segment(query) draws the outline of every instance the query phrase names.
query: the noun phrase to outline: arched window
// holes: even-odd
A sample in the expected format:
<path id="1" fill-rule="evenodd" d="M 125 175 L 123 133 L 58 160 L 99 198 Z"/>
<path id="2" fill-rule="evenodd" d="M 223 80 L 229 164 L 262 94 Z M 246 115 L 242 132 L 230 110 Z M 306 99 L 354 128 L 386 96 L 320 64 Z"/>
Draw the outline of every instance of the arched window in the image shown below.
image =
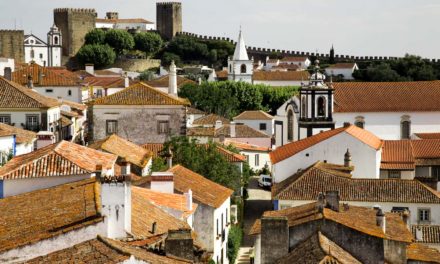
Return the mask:
<path id="1" fill-rule="evenodd" d="M 319 96 L 317 100 L 318 112 L 317 110 L 318 116 L 322 116 L 321 117 L 326 115 L 326 100 L 324 96 L 320 96 L 320 98 Z"/>
<path id="2" fill-rule="evenodd" d="M 58 45 L 58 42 L 59 40 L 57 36 L 55 36 L 54 39 L 54 44 L 57 45 Z"/>
<path id="3" fill-rule="evenodd" d="M 307 114 L 307 107 L 306 96 L 302 96 L 301 103 L 301 116 L 302 118 L 306 118 Z"/>
<path id="4" fill-rule="evenodd" d="M 290 108 L 288 111 L 287 118 L 287 137 L 288 141 L 293 141 L 293 112 Z"/>
<path id="5" fill-rule="evenodd" d="M 245 73 L 248 71 L 246 69 L 246 65 L 244 64 L 243 63 L 240 67 L 240 73 Z"/>
<path id="6" fill-rule="evenodd" d="M 354 125 L 360 128 L 364 129 L 365 125 L 365 122 L 364 117 L 360 116 L 356 117 L 355 120 Z"/>
<path id="7" fill-rule="evenodd" d="M 408 116 L 402 116 L 401 121 L 401 138 L 404 139 L 408 139 L 410 138 L 411 130 L 411 124 L 410 117 Z"/>
<path id="8" fill-rule="evenodd" d="M 232 64 L 230 64 L 229 67 L 229 73 L 232 73 Z"/>
<path id="9" fill-rule="evenodd" d="M 31 49 L 31 51 L 30 55 L 32 59 L 35 57 L 35 53 L 33 49 Z"/>

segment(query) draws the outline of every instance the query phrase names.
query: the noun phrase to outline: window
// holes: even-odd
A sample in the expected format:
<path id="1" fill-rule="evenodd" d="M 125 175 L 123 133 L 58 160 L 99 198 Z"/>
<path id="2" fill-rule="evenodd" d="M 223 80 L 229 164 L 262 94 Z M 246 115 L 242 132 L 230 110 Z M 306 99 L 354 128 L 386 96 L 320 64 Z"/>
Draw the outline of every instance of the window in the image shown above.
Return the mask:
<path id="1" fill-rule="evenodd" d="M 411 130 L 410 127 L 411 124 L 409 116 L 402 116 L 401 127 L 401 138 L 404 139 L 409 139 L 410 137 Z"/>
<path id="2" fill-rule="evenodd" d="M 259 129 L 262 130 L 266 130 L 266 123 L 260 123 L 259 125 Z"/>
<path id="3" fill-rule="evenodd" d="M 46 89 L 45 92 L 48 93 L 53 93 L 53 89 Z"/>
<path id="4" fill-rule="evenodd" d="M 365 125 L 364 117 L 360 116 L 357 116 L 355 119 L 354 125 L 360 128 L 364 129 Z"/>
<path id="5" fill-rule="evenodd" d="M 424 209 L 418 209 L 418 218 L 419 222 L 429 222 L 430 220 L 430 209 L 426 208 L 422 208 Z"/>
<path id="6" fill-rule="evenodd" d="M 30 55 L 32 59 L 35 57 L 35 53 L 33 49 L 32 48 Z"/>
<path id="7" fill-rule="evenodd" d="M 222 212 L 221 217 L 221 227 L 223 230 L 224 226 L 224 217 L 222 216 L 224 216 Z"/>
<path id="8" fill-rule="evenodd" d="M 169 132 L 169 121 L 158 121 L 158 134 L 168 134 Z"/>
<path id="9" fill-rule="evenodd" d="M 0 115 L 0 123 L 9 124 L 11 124 L 11 119 L 10 115 Z"/>
<path id="10" fill-rule="evenodd" d="M 54 44 L 57 45 L 58 45 L 58 42 L 59 40 L 57 36 L 55 36 L 54 39 Z"/>
<path id="11" fill-rule="evenodd" d="M 219 221 L 217 218 L 216 223 L 216 234 L 219 235 L 220 234 L 219 229 Z"/>
<path id="12" fill-rule="evenodd" d="M 38 115 L 27 115 L 26 118 L 26 129 L 29 130 L 34 131 L 38 131 L 39 129 L 38 119 L 39 119 Z"/>
<path id="13" fill-rule="evenodd" d="M 98 89 L 97 92 L 97 97 L 99 98 L 103 96 L 103 94 L 102 89 Z"/>
<path id="14" fill-rule="evenodd" d="M 68 96 L 72 96 L 72 92 L 69 88 L 68 92 Z"/>
<path id="15" fill-rule="evenodd" d="M 226 215 L 225 216 L 226 224 L 228 224 L 228 208 L 226 208 Z"/>
<path id="16" fill-rule="evenodd" d="M 318 116 L 321 116 L 322 117 L 326 115 L 326 111 L 325 109 L 326 105 L 326 101 L 325 97 L 321 96 L 319 96 L 317 101 L 318 107 Z"/>
<path id="17" fill-rule="evenodd" d="M 431 173 L 432 171 L 431 176 L 432 178 L 438 180 L 436 181 L 440 181 L 440 166 L 432 166 Z"/>
<path id="18" fill-rule="evenodd" d="M 229 73 L 232 73 L 232 65 L 230 63 L 229 68 Z"/>
<path id="19" fill-rule="evenodd" d="M 400 179 L 401 177 L 401 171 L 390 170 L 389 173 L 389 174 L 388 178 L 393 179 Z"/>
<path id="20" fill-rule="evenodd" d="M 117 125 L 118 121 L 116 120 L 106 120 L 106 133 L 107 135 L 111 135 L 117 133 Z"/>
<path id="21" fill-rule="evenodd" d="M 259 166 L 259 154 L 255 154 L 255 166 Z"/>
<path id="22" fill-rule="evenodd" d="M 39 55 L 40 60 L 41 59 L 43 59 L 43 54 L 41 52 Z"/>
<path id="23" fill-rule="evenodd" d="M 287 118 L 287 137 L 288 141 L 293 141 L 293 112 L 290 108 L 288 111 Z"/>
<path id="24" fill-rule="evenodd" d="M 306 96 L 302 96 L 301 101 L 301 116 L 302 118 L 306 118 L 307 116 L 307 101 Z"/>
<path id="25" fill-rule="evenodd" d="M 243 63 L 240 67 L 240 73 L 245 73 L 248 71 L 246 69 L 246 65 L 244 64 Z"/>

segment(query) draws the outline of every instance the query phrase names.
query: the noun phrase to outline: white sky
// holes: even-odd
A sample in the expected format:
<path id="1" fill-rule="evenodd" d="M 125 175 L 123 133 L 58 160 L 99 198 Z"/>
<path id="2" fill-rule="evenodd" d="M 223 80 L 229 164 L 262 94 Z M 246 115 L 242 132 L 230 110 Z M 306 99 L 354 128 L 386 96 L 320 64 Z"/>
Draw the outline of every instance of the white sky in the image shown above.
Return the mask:
<path id="1" fill-rule="evenodd" d="M 218 1 L 208 0 L 183 0 L 183 30 L 199 34 L 237 38 L 240 24 L 242 26 L 246 44 L 252 46 L 315 52 L 327 53 L 333 43 L 337 54 L 360 56 L 402 56 L 409 53 L 431 58 L 440 58 L 440 1 L 436 0 L 222 0 Z M 44 40 L 53 20 L 53 8 L 62 7 L 71 7 L 96 8 L 99 17 L 104 17 L 106 11 L 118 11 L 121 18 L 144 18 L 155 22 L 155 1 L 145 0 L 0 0 L 0 29 L 13 29 L 15 25 L 27 33 L 32 32 Z"/>

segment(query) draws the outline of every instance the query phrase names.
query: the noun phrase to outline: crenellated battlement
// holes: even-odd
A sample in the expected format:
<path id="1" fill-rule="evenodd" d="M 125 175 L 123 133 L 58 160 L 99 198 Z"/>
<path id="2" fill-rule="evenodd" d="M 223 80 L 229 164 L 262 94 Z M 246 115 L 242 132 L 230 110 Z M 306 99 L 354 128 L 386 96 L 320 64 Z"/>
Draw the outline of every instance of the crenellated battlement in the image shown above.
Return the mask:
<path id="1" fill-rule="evenodd" d="M 165 6 L 175 6 L 173 5 L 181 6 L 181 2 L 157 2 L 156 5 Z"/>
<path id="2" fill-rule="evenodd" d="M 259 58 L 272 55 L 276 53 L 282 56 L 317 56 L 321 58 L 329 58 L 331 54 L 325 53 L 320 53 L 301 51 L 285 50 L 266 48 L 247 46 L 247 50 L 250 56 L 261 57 Z M 401 57 L 385 56 L 359 56 L 349 55 L 335 54 L 335 59 L 337 62 L 346 61 L 383 61 L 396 60 Z M 194 33 L 186 32 L 180 32 L 176 35 L 183 35 L 193 37 L 203 41 L 210 40 L 227 41 L 236 44 L 236 42 L 230 38 L 226 37 L 217 37 L 213 36 L 199 35 Z M 436 62 L 440 62 L 440 59 L 425 58 L 425 60 Z"/>
<path id="3" fill-rule="evenodd" d="M 54 11 L 54 13 L 64 13 L 68 12 L 73 13 L 89 13 L 96 14 L 96 10 L 92 8 L 55 8 Z"/>
<path id="4" fill-rule="evenodd" d="M 22 33 L 25 31 L 23 30 L 7 29 L 0 29 L 0 32 L 5 33 L 16 33 L 20 34 L 18 33 Z"/>

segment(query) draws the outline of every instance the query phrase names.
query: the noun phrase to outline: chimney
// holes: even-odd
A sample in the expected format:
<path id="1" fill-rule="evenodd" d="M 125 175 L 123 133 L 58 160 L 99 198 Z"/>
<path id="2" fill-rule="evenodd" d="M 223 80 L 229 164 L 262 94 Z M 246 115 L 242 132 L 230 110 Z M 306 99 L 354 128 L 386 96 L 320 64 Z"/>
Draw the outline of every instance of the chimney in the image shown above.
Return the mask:
<path id="1" fill-rule="evenodd" d="M 112 239 L 119 238 L 123 238 L 127 237 L 127 233 L 131 233 L 131 180 L 129 176 L 108 176 L 100 178 L 101 188 L 101 203 L 102 207 L 101 211 L 104 217 L 104 221 L 106 236 Z"/>
<path id="2" fill-rule="evenodd" d="M 325 206 L 325 197 L 323 193 L 321 191 L 318 195 L 317 202 L 316 206 L 318 210 L 318 212 L 322 213 Z"/>
<path id="3" fill-rule="evenodd" d="M 124 86 L 125 88 L 129 87 L 129 78 L 127 73 L 125 73 L 124 76 Z"/>
<path id="4" fill-rule="evenodd" d="M 172 172 L 153 172 L 151 176 L 151 180 L 150 189 L 156 191 L 164 193 L 174 193 L 174 177 Z"/>
<path id="5" fill-rule="evenodd" d="M 29 74 L 28 77 L 28 83 L 27 84 L 28 88 L 33 89 L 34 85 L 33 84 L 33 79 L 32 75 Z"/>
<path id="6" fill-rule="evenodd" d="M 95 178 L 98 182 L 98 180 L 100 181 L 102 174 L 102 164 L 98 164 L 96 165 L 95 174 Z"/>
<path id="7" fill-rule="evenodd" d="M 93 75 L 95 75 L 94 70 L 94 65 L 92 64 L 86 64 L 85 67 L 85 71 L 90 74 Z"/>
<path id="8" fill-rule="evenodd" d="M 279 259 L 285 256 L 289 253 L 289 231 L 288 220 L 286 216 L 280 217 L 269 217 L 265 216 L 261 218 L 261 233 L 260 237 L 261 249 L 260 253 L 261 255 L 261 263 L 277 263 Z"/>
<path id="9" fill-rule="evenodd" d="M 171 169 L 173 165 L 173 160 L 172 162 L 173 157 L 173 153 L 171 147 L 168 150 L 168 152 L 166 156 L 167 161 L 167 165 L 168 169 Z"/>
<path id="10" fill-rule="evenodd" d="M 402 219 L 405 224 L 409 229 L 410 227 L 410 214 L 409 210 L 406 209 L 402 212 L 401 217 L 402 215 Z"/>
<path id="11" fill-rule="evenodd" d="M 106 19 L 118 19 L 118 12 L 106 12 Z"/>
<path id="12" fill-rule="evenodd" d="M 12 71 L 11 67 L 5 67 L 4 70 L 4 78 L 10 81 L 12 81 Z"/>
<path id="13" fill-rule="evenodd" d="M 187 193 L 184 194 L 186 199 L 186 206 L 187 210 L 191 211 L 193 207 L 192 192 L 190 188 Z"/>
<path id="14" fill-rule="evenodd" d="M 172 256 L 192 261 L 194 258 L 194 247 L 193 240 L 191 234 L 191 229 L 180 229 L 178 230 L 169 230 L 167 237 L 165 240 L 165 250 L 166 256 Z"/>
<path id="15" fill-rule="evenodd" d="M 351 152 L 350 154 L 348 147 L 347 150 L 344 156 L 344 167 L 351 167 L 352 165 Z"/>
<path id="16" fill-rule="evenodd" d="M 174 62 L 175 61 L 172 61 L 169 70 L 170 70 L 169 73 L 169 94 L 172 95 L 177 96 L 177 77 L 176 66 Z"/>
<path id="17" fill-rule="evenodd" d="M 385 234 L 386 230 L 386 219 L 385 215 L 382 210 L 381 208 L 378 208 L 376 215 L 376 225 L 380 227 L 383 231 Z"/>
<path id="18" fill-rule="evenodd" d="M 231 122 L 230 125 L 230 136 L 231 138 L 235 138 L 236 136 L 236 126 L 235 122 Z"/>
<path id="19" fill-rule="evenodd" d="M 223 125 L 221 120 L 216 120 L 215 125 L 215 130 L 220 129 Z"/>
<path id="20" fill-rule="evenodd" d="M 343 125 L 344 128 L 346 128 L 352 125 L 351 124 L 350 122 L 344 122 Z"/>
<path id="21" fill-rule="evenodd" d="M 326 208 L 328 208 L 336 212 L 339 212 L 339 201 L 340 199 L 338 191 L 326 191 L 325 196 L 326 204 Z"/>

